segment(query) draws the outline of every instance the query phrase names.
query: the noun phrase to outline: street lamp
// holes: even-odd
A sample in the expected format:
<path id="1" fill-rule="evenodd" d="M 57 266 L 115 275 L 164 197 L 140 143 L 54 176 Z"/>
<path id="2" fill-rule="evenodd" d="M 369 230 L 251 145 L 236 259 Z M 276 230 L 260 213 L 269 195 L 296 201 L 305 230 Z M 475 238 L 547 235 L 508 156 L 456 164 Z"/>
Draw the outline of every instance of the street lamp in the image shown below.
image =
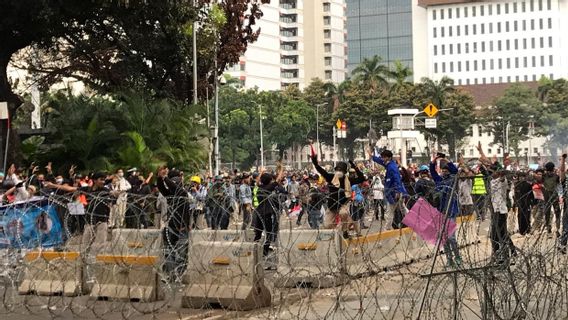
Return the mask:
<path id="1" fill-rule="evenodd" d="M 261 163 L 260 167 L 261 169 L 264 168 L 264 153 L 263 134 L 263 120 L 262 109 L 262 105 L 261 105 L 254 101 L 252 101 L 254 104 L 258 106 L 259 110 L 259 114 L 260 134 L 260 159 Z"/>
<path id="2" fill-rule="evenodd" d="M 319 136 L 319 107 L 321 106 L 325 106 L 326 104 L 327 103 L 324 103 L 316 105 L 316 139 L 317 149 L 320 154 L 321 154 L 321 150 Z"/>

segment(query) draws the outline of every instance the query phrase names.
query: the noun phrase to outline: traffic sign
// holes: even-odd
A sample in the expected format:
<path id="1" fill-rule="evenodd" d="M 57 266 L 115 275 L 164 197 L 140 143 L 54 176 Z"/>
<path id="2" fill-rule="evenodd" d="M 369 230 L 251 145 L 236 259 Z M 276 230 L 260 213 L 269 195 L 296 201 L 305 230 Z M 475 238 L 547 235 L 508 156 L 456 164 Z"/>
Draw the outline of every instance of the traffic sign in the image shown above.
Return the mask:
<path id="1" fill-rule="evenodd" d="M 423 111 L 427 116 L 431 118 L 435 116 L 439 111 L 437 107 L 432 103 L 429 103 L 424 109 Z"/>
<path id="2" fill-rule="evenodd" d="M 425 119 L 425 128 L 433 129 L 437 128 L 437 118 L 432 118 L 428 119 Z"/>
<path id="3" fill-rule="evenodd" d="M 341 129 L 342 123 L 342 122 L 339 118 L 336 123 L 336 127 L 339 129 Z"/>

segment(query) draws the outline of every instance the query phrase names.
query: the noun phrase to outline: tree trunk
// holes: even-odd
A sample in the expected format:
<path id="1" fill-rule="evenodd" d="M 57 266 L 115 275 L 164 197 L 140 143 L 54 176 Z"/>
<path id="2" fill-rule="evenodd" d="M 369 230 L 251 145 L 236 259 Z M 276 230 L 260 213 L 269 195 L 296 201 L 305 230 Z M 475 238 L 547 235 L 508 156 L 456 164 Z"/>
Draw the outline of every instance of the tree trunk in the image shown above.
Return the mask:
<path id="1" fill-rule="evenodd" d="M 8 80 L 7 69 L 12 53 L 8 53 L 4 51 L 0 51 L 0 102 L 7 102 L 9 111 L 10 123 L 13 120 L 17 109 L 21 104 L 21 100 L 17 95 L 13 93 L 11 86 Z M 8 167 L 12 163 L 18 163 L 22 159 L 20 147 L 20 142 L 16 130 L 10 128 L 10 138 L 7 156 L 7 163 Z M 2 137 L 0 149 L 1 152 L 0 159 L 4 160 L 6 142 L 5 138 L 7 135 L 7 121 L 2 120 L 0 126 L 0 133 Z M 2 168 L 3 171 L 6 168 Z"/>

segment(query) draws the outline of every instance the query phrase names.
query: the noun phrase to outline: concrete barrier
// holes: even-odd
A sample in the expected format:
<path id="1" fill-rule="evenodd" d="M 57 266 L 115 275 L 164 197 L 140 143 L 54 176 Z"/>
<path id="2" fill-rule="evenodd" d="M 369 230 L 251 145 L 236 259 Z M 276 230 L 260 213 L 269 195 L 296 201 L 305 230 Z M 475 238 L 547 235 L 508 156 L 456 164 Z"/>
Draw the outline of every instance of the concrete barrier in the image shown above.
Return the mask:
<path id="1" fill-rule="evenodd" d="M 163 290 L 160 284 L 159 272 L 162 264 L 162 231 L 155 229 L 113 229 L 111 236 L 111 240 L 96 256 L 94 265 L 90 266 L 95 279 L 94 285 L 90 295 L 95 298 L 104 298 L 120 300 L 131 300 L 149 302 L 163 299 Z"/>
<path id="2" fill-rule="evenodd" d="M 345 256 L 348 274 L 352 276 L 380 272 L 392 267 L 413 262 L 419 259 L 411 249 L 410 245 L 411 237 L 413 233 L 410 228 L 402 228 L 404 229 L 389 230 L 360 237 L 344 240 Z"/>
<path id="3" fill-rule="evenodd" d="M 216 306 L 232 310 L 251 310 L 271 305 L 271 294 L 264 284 L 264 270 L 261 257 L 260 244 L 248 242 L 219 242 L 202 241 L 195 242 L 190 246 L 188 266 L 182 282 L 187 285 L 182 295 L 182 307 L 189 308 L 205 308 Z"/>
<path id="4" fill-rule="evenodd" d="M 465 246 L 476 244 L 480 242 L 479 236 L 477 234 L 477 222 L 474 214 L 466 216 L 461 216 L 457 217 L 456 221 L 458 224 L 458 228 L 456 232 L 456 238 L 460 247 Z"/>
<path id="5" fill-rule="evenodd" d="M 80 252 L 31 251 L 27 253 L 24 258 L 26 264 L 24 278 L 18 289 L 19 294 L 55 295 L 74 296 L 85 294 L 87 290 L 83 269 L 83 264 L 82 257 Z"/>
<path id="6" fill-rule="evenodd" d="M 308 285 L 315 288 L 330 287 L 340 285 L 347 281 L 345 266 L 345 258 L 343 254 L 343 240 L 338 230 L 333 229 L 331 230 L 281 230 L 279 235 L 280 243 L 277 254 L 278 258 L 277 272 L 275 285 L 281 287 L 294 287 L 300 285 Z"/>
<path id="7" fill-rule="evenodd" d="M 254 242 L 254 230 L 250 229 L 245 230 L 235 229 L 230 230 L 192 230 L 189 235 L 190 242 L 214 241 L 227 242 L 237 242 L 241 241 L 248 242 Z"/>

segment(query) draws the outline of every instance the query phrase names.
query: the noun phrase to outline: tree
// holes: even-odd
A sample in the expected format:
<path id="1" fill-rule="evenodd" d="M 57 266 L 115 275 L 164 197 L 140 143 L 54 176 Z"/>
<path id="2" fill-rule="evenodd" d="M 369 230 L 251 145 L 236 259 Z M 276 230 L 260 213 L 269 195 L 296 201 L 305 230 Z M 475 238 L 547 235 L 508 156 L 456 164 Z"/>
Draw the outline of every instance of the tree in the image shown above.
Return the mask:
<path id="1" fill-rule="evenodd" d="M 371 91 L 373 93 L 377 92 L 378 89 L 387 87 L 388 83 L 386 79 L 388 72 L 388 68 L 382 62 L 382 58 L 376 55 L 371 58 L 365 58 L 361 64 L 356 67 L 353 71 L 353 77 L 355 82 L 361 83 L 367 86 Z"/>
<path id="2" fill-rule="evenodd" d="M 413 73 L 412 72 L 411 68 L 404 65 L 401 61 L 398 60 L 394 62 L 393 67 L 387 71 L 387 78 L 392 82 L 390 89 L 391 92 L 399 90 L 406 87 L 412 86 L 412 84 L 409 80 Z"/>
<path id="3" fill-rule="evenodd" d="M 439 109 L 445 108 L 445 101 L 448 94 L 455 91 L 454 82 L 451 78 L 445 76 L 438 81 L 433 80 L 428 78 L 422 78 L 422 81 L 420 85 L 420 89 L 424 94 L 429 99 L 431 103 L 435 104 Z"/>
<path id="4" fill-rule="evenodd" d="M 568 135 L 565 134 L 568 132 L 568 81 L 564 79 L 553 80 L 545 79 L 540 84 L 538 91 L 540 94 L 540 103 L 533 106 L 538 106 L 536 114 L 537 134 L 550 137 L 551 145 L 555 147 L 551 149 L 554 157 L 557 148 L 564 149 L 568 143 Z"/>
<path id="5" fill-rule="evenodd" d="M 322 150 L 321 145 L 324 144 L 331 145 L 333 140 L 332 134 L 332 129 L 335 124 L 335 119 L 333 119 L 334 104 L 336 93 L 331 93 L 327 90 L 336 90 L 337 88 L 334 83 L 329 82 L 325 83 L 317 78 L 312 80 L 309 86 L 305 88 L 302 96 L 304 101 L 311 107 L 313 108 L 313 112 L 318 115 L 319 121 L 319 127 L 320 149 L 318 152 L 322 155 Z M 316 126 L 314 125 L 313 130 L 309 133 L 310 139 L 316 140 Z"/>
<path id="6" fill-rule="evenodd" d="M 533 90 L 521 84 L 512 84 L 504 93 L 502 96 L 495 100 L 493 107 L 489 109 L 488 117 L 486 120 L 487 125 L 492 133 L 494 137 L 493 143 L 500 145 L 503 149 L 505 153 L 510 151 L 506 148 L 511 148 L 516 157 L 520 156 L 519 144 L 528 138 L 528 122 L 536 117 L 535 108 L 540 104 Z"/>

